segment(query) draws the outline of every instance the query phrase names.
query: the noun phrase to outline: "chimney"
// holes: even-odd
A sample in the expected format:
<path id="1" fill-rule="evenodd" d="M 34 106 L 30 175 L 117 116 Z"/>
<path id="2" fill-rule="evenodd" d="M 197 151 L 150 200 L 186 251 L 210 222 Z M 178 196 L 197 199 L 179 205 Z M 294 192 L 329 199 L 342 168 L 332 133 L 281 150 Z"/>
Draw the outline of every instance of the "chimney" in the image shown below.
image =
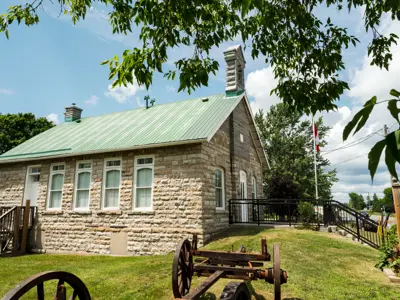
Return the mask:
<path id="1" fill-rule="evenodd" d="M 72 122 L 78 120 L 82 119 L 81 118 L 82 109 L 78 107 L 77 107 L 75 103 L 72 103 L 72 106 L 65 107 L 65 114 L 64 112 L 65 118 L 65 122 Z"/>
<path id="2" fill-rule="evenodd" d="M 233 96 L 241 94 L 245 90 L 244 79 L 244 75 L 245 61 L 241 45 L 237 45 L 228 48 L 224 53 L 226 64 L 226 87 L 225 91 L 227 96 Z"/>

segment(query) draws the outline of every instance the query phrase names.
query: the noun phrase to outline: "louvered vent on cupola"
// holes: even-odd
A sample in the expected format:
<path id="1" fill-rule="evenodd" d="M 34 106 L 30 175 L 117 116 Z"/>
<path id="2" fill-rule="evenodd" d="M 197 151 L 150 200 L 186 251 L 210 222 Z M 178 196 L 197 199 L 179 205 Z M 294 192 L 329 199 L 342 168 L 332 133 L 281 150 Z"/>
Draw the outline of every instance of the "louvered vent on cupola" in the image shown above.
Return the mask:
<path id="1" fill-rule="evenodd" d="M 228 48 L 224 53 L 226 64 L 226 89 L 225 89 L 227 96 L 234 95 L 238 95 L 242 93 L 245 89 L 244 79 L 244 75 L 245 61 L 241 45 L 236 45 L 238 46 L 233 46 Z"/>

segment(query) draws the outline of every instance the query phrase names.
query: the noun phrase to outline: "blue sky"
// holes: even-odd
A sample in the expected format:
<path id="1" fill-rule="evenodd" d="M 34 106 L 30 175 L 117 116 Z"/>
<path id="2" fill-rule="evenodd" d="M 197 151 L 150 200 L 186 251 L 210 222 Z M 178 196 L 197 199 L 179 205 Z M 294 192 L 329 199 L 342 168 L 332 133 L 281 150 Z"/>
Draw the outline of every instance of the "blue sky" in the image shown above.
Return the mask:
<path id="1" fill-rule="evenodd" d="M 91 116 L 135 108 L 143 104 L 143 97 L 148 94 L 156 99 L 156 104 L 221 93 L 225 90 L 224 75 L 225 65 L 222 52 L 230 45 L 240 43 L 236 41 L 222 45 L 219 49 L 213 49 L 212 55 L 220 61 L 220 70 L 217 76 L 210 78 L 209 87 L 204 87 L 189 95 L 185 93 L 176 93 L 178 82 L 169 81 L 157 74 L 155 78 L 149 92 L 135 85 L 123 90 L 109 90 L 108 66 L 100 66 L 100 62 L 137 45 L 137 30 L 130 36 L 113 36 L 107 20 L 107 9 L 103 6 L 97 6 L 90 11 L 86 19 L 74 26 L 68 16 L 57 17 L 59 11 L 57 6 L 47 2 L 44 12 L 40 12 L 40 24 L 29 28 L 24 25 L 14 25 L 10 30 L 10 40 L 0 35 L 0 113 L 32 112 L 38 116 L 47 116 L 62 123 L 64 107 L 74 102 L 83 109 L 83 116 Z M 363 42 L 356 49 L 351 47 L 343 53 L 347 69 L 341 73 L 342 78 L 349 81 L 352 91 L 344 95 L 338 105 L 342 108 L 336 113 L 323 114 L 326 123 L 333 127 L 328 149 L 334 149 L 343 145 L 341 138 L 341 131 L 363 102 L 373 95 L 388 92 L 374 89 L 375 86 L 385 87 L 390 84 L 392 89 L 399 85 L 393 78 L 400 74 L 399 67 L 386 73 L 379 73 L 376 69 L 369 67 L 366 50 L 370 35 L 365 33 L 362 24 L 362 9 L 353 10 L 349 15 L 346 10 L 340 14 L 333 8 L 318 8 L 318 14 L 324 21 L 329 15 L 333 22 L 348 28 L 350 33 L 355 35 Z M 344 201 L 349 190 L 363 193 L 372 192 L 379 192 L 387 183 L 388 174 L 381 168 L 373 187 L 368 177 L 366 156 L 354 160 L 357 153 L 362 154 L 370 149 L 374 141 L 379 140 L 378 134 L 362 145 L 362 149 L 357 145 L 346 151 L 338 151 L 328 156 L 332 163 L 337 165 L 340 181 L 334 188 L 335 196 Z M 246 88 L 253 109 L 266 109 L 280 100 L 269 95 L 269 91 L 275 86 L 272 71 L 260 58 L 254 62 L 246 51 Z M 383 125 L 382 117 L 378 114 L 365 129 L 349 141 L 345 145 L 375 131 Z M 171 61 L 192 53 L 190 48 L 172 50 L 170 54 Z M 0 13 L 4 13 L 9 5 L 20 3 L 16 0 L 3 0 L 0 4 Z M 391 27 L 389 31 L 397 31 L 400 27 Z M 347 159 L 353 159 L 347 163 L 342 162 Z M 381 83 L 379 75 L 383 78 Z"/>

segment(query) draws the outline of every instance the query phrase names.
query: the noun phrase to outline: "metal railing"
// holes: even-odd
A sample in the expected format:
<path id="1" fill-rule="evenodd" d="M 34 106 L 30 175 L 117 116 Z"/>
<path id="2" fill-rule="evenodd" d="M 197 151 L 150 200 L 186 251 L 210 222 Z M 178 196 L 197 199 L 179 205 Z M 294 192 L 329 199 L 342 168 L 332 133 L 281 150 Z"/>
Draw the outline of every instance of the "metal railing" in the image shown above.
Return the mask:
<path id="1" fill-rule="evenodd" d="M 337 201 L 331 200 L 323 201 L 291 199 L 231 199 L 229 202 L 229 224 L 284 224 L 293 225 L 302 223 L 298 209 L 300 201 L 309 202 L 314 206 L 315 215 L 312 224 L 319 226 L 325 226 L 334 225 L 353 235 L 357 239 L 375 248 L 379 248 L 382 243 L 386 238 L 386 231 L 381 229 L 380 225 L 375 221 L 361 214 L 357 211 Z"/>

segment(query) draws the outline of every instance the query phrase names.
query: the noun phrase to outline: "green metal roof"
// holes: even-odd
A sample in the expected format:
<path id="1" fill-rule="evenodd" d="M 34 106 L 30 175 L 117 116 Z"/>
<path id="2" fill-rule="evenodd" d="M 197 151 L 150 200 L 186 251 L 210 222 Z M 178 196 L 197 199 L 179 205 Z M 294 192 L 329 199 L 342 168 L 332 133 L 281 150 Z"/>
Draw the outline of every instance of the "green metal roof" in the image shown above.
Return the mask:
<path id="1" fill-rule="evenodd" d="M 209 96 L 208 101 L 204 101 L 200 98 L 160 105 L 156 105 L 148 109 L 142 108 L 93 117 L 82 118 L 79 122 L 66 122 L 52 128 L 28 140 L 0 156 L 0 162 L 20 160 L 28 160 L 37 158 L 75 155 L 88 153 L 105 152 L 131 149 L 199 141 L 210 140 L 218 129 L 227 118 L 243 97 L 244 94 L 229 97 L 224 94 Z"/>

